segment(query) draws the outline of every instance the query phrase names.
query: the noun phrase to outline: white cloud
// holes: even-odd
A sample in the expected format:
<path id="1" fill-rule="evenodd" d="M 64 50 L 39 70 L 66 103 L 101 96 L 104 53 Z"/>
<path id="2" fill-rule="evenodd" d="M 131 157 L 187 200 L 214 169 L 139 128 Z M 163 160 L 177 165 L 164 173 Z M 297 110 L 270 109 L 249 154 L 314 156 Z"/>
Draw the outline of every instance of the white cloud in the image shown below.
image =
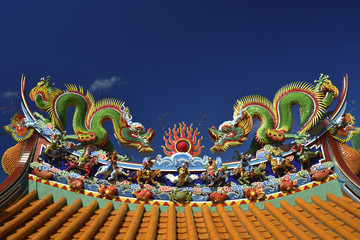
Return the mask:
<path id="1" fill-rule="evenodd" d="M 112 77 L 104 79 L 99 79 L 95 81 L 90 85 L 89 89 L 94 92 L 97 91 L 103 91 L 108 89 L 112 87 L 116 84 L 117 85 L 121 85 L 126 84 L 128 83 L 123 81 L 117 76 L 112 76 Z"/>
<path id="2" fill-rule="evenodd" d="M 8 98 L 18 98 L 19 96 L 19 92 L 17 91 L 12 91 L 8 90 L 3 93 L 3 97 Z"/>

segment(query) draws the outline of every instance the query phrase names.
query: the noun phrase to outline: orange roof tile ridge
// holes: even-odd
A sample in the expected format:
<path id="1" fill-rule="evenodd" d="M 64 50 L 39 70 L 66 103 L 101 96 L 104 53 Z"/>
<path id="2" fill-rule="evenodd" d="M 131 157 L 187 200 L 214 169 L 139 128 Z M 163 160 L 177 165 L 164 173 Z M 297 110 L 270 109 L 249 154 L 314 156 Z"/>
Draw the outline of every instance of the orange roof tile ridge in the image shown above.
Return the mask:
<path id="1" fill-rule="evenodd" d="M 146 234 L 147 239 L 150 240 L 154 240 L 156 237 L 157 230 L 159 217 L 159 206 L 157 205 L 153 205 L 151 213 L 150 222 L 149 220 L 148 230 Z"/>
<path id="2" fill-rule="evenodd" d="M 208 206 L 204 204 L 201 208 L 205 224 L 207 230 L 211 240 L 220 240 L 220 237 L 216 229 L 216 227 L 212 219 L 212 217 Z"/>
<path id="3" fill-rule="evenodd" d="M 121 224 L 124 219 L 124 217 L 127 212 L 129 208 L 127 203 L 122 203 L 121 206 L 116 215 L 109 226 L 108 230 L 105 232 L 103 237 L 102 240 L 109 240 L 114 239 L 116 232 L 118 231 Z"/>
<path id="4" fill-rule="evenodd" d="M 197 240 L 198 238 L 198 236 L 196 228 L 192 211 L 191 207 L 188 205 L 187 204 L 184 208 L 186 224 L 187 225 L 188 237 L 189 240 Z"/>
<path id="5" fill-rule="evenodd" d="M 62 207 L 66 206 L 66 199 L 65 197 L 61 197 L 58 201 L 51 205 L 45 210 L 38 215 L 30 222 L 29 222 L 23 227 L 17 230 L 16 233 L 8 237 L 7 239 L 12 240 L 18 240 L 23 239 L 29 235 L 36 229 L 47 221 L 55 215 Z"/>
<path id="6" fill-rule="evenodd" d="M 286 240 L 287 238 L 277 227 L 273 225 L 263 213 L 252 203 L 251 204 L 250 202 L 249 207 L 250 210 L 269 232 L 277 239 L 282 240 L 280 239 Z"/>
<path id="7" fill-rule="evenodd" d="M 143 204 L 139 204 L 134 214 L 133 219 L 128 228 L 128 232 L 125 234 L 124 239 L 125 240 L 131 240 L 135 238 L 136 234 L 140 224 L 144 210 L 144 206 Z"/>
<path id="8" fill-rule="evenodd" d="M 86 210 L 82 212 L 78 218 L 71 224 L 58 235 L 55 239 L 58 240 L 70 239 L 75 232 L 77 230 L 82 226 L 84 225 L 87 220 L 94 212 L 98 207 L 98 203 L 95 199 L 94 202 L 93 200 L 87 208 L 86 206 Z"/>
<path id="9" fill-rule="evenodd" d="M 304 201 L 304 200 L 300 198 L 296 198 L 296 203 L 299 205 L 324 224 L 331 228 L 334 231 L 339 234 L 346 239 L 360 239 L 360 234 L 356 233 L 350 233 L 344 228 L 342 226 L 335 222 L 331 219 L 323 215 L 320 211 L 316 209 L 312 206 Z"/>
<path id="10" fill-rule="evenodd" d="M 170 205 L 168 208 L 168 215 L 167 236 L 167 240 L 176 240 L 176 216 L 175 207 L 174 205 Z"/>
<path id="11" fill-rule="evenodd" d="M 360 209 L 357 208 L 335 196 L 335 195 L 331 193 L 327 193 L 327 199 L 331 201 L 341 207 L 355 216 L 359 218 L 360 218 Z"/>
<path id="12" fill-rule="evenodd" d="M 232 239 L 236 240 L 240 240 L 241 238 L 238 232 L 233 224 L 224 207 L 222 204 L 217 204 L 217 206 L 216 207 L 221 219 L 222 219 L 224 225 L 231 238 Z"/>
<path id="13" fill-rule="evenodd" d="M 17 202 L 13 205 L 7 209 L 2 212 L 1 211 L 0 219 L 0 223 L 4 222 L 7 219 L 22 209 L 28 204 L 36 199 L 38 199 L 38 194 L 36 190 L 34 190 L 32 191 Z"/>
<path id="14" fill-rule="evenodd" d="M 242 211 L 238 205 L 233 205 L 233 210 L 245 228 L 248 232 L 250 236 L 251 236 L 255 239 L 265 239 L 264 237 L 251 222 Z"/>
<path id="15" fill-rule="evenodd" d="M 26 221 L 36 213 L 40 210 L 44 208 L 53 201 L 53 197 L 50 193 L 34 205 L 26 209 L 28 211 L 24 211 L 18 215 L 14 219 L 10 221 L 5 223 L 4 225 L 0 227 L 0 239 L 1 239 L 7 234 Z"/>
<path id="16" fill-rule="evenodd" d="M 68 210 L 64 211 L 59 217 L 59 218 L 47 225 L 39 232 L 34 236 L 33 240 L 38 240 L 47 239 L 56 231 L 57 231 L 60 226 L 67 221 L 69 217 L 73 215 L 82 205 L 82 201 L 81 199 L 77 199 L 71 206 Z"/>
<path id="17" fill-rule="evenodd" d="M 359 232 L 360 230 L 360 221 L 356 219 L 353 219 L 347 216 L 335 208 L 329 205 L 329 203 L 322 200 L 318 197 L 314 195 L 312 197 L 312 201 L 325 210 L 345 223 L 353 228 L 357 231 Z"/>
<path id="18" fill-rule="evenodd" d="M 280 203 L 283 208 L 289 213 L 306 227 L 310 230 L 318 237 L 325 240 L 334 239 L 333 237 L 332 237 L 328 234 L 322 229 L 317 226 L 312 222 L 308 220 L 305 216 L 294 208 L 288 203 L 284 200 L 281 200 Z"/>
<path id="19" fill-rule="evenodd" d="M 101 211 L 100 213 L 96 218 L 81 236 L 79 239 L 80 240 L 85 240 L 92 239 L 98 230 L 103 224 L 106 220 L 111 211 L 114 209 L 112 202 L 108 202 L 105 206 Z"/>
<path id="20" fill-rule="evenodd" d="M 306 234 L 308 233 L 301 230 L 287 218 L 277 209 L 269 202 L 265 202 L 264 206 L 275 218 L 279 220 L 286 229 L 291 232 L 298 238 L 302 240 L 309 240 L 313 238 Z"/>

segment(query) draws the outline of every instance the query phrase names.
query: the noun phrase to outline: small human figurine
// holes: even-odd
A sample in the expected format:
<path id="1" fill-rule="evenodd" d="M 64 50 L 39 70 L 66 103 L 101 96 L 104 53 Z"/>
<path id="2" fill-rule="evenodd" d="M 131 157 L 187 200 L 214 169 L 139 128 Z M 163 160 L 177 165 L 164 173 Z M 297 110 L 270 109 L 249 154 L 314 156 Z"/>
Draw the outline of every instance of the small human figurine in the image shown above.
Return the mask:
<path id="1" fill-rule="evenodd" d="M 280 165 L 281 165 L 284 160 L 285 159 L 281 156 L 281 152 L 282 152 L 280 148 L 278 147 L 274 147 L 269 150 L 269 155 L 276 159 L 279 166 Z"/>
<path id="2" fill-rule="evenodd" d="M 45 154 L 49 154 L 49 151 L 52 151 L 56 149 L 59 149 L 63 146 L 60 144 L 59 137 L 58 135 L 54 135 L 54 136 L 51 141 L 50 144 L 50 146 L 46 148 L 44 152 Z"/>
<path id="3" fill-rule="evenodd" d="M 88 161 L 90 160 L 91 152 L 91 150 L 90 145 L 88 145 L 85 150 L 83 154 L 82 152 L 82 154 L 77 161 L 78 166 L 81 167 Z"/>
<path id="4" fill-rule="evenodd" d="M 105 171 L 109 171 L 112 170 L 112 162 L 110 158 L 111 157 L 109 152 L 106 152 L 106 159 L 104 159 L 108 162 L 107 166 L 107 170 Z"/>
<path id="5" fill-rule="evenodd" d="M 321 156 L 321 152 L 319 151 L 312 152 L 305 144 L 304 142 L 300 143 L 296 143 L 296 141 L 293 146 L 289 149 L 297 155 L 301 165 L 301 170 L 305 169 L 305 163 L 307 168 L 310 168 L 310 159 L 319 156 Z"/>
<path id="6" fill-rule="evenodd" d="M 206 170 L 206 174 L 210 177 L 214 177 L 218 174 L 217 173 L 218 170 L 215 162 L 210 156 L 207 163 L 205 166 Z"/>
<path id="7" fill-rule="evenodd" d="M 88 145 L 85 150 L 84 155 L 86 156 L 90 156 L 91 154 L 91 149 L 90 145 Z"/>
<path id="8" fill-rule="evenodd" d="M 118 159 L 117 155 L 117 151 L 115 149 L 110 157 L 110 164 L 113 169 L 117 164 Z"/>
<path id="9" fill-rule="evenodd" d="M 220 180 L 219 184 L 220 186 L 221 182 L 227 182 L 229 178 L 227 172 L 226 173 L 227 167 L 228 166 L 222 166 L 218 172 L 217 180 Z"/>
<path id="10" fill-rule="evenodd" d="M 184 162 L 182 165 L 178 170 L 179 173 L 178 180 L 180 186 L 184 184 L 186 181 L 189 175 L 189 171 L 188 168 L 189 162 L 186 162 L 186 165 Z"/>
<path id="11" fill-rule="evenodd" d="M 142 170 L 144 175 L 150 175 L 151 171 L 151 167 L 156 163 L 159 157 L 158 155 L 153 163 L 150 156 L 149 158 L 143 160 L 143 168 Z"/>
<path id="12" fill-rule="evenodd" d="M 241 158 L 240 163 L 241 167 L 248 172 L 251 172 L 253 169 L 253 165 L 252 167 L 249 163 L 251 155 L 252 154 L 241 154 Z"/>

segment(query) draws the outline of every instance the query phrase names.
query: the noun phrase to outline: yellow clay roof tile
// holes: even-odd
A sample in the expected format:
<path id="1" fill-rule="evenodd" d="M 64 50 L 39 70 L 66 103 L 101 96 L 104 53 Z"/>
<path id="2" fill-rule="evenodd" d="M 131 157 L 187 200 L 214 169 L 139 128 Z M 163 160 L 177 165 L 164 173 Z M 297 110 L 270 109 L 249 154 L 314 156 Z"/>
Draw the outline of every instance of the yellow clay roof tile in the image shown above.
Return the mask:
<path id="1" fill-rule="evenodd" d="M 329 193 L 327 202 L 313 195 L 310 204 L 299 198 L 296 199 L 296 205 L 292 206 L 285 201 L 281 201 L 281 207 L 277 208 L 269 202 L 265 202 L 264 209 L 260 209 L 253 204 L 249 204 L 249 210 L 244 211 L 237 205 L 233 205 L 231 209 L 225 209 L 222 205 L 212 208 L 202 204 L 201 210 L 195 212 L 188 204 L 181 212 L 173 206 L 163 209 L 156 205 L 146 211 L 143 204 L 138 204 L 134 211 L 130 210 L 127 203 L 122 203 L 119 209 L 115 209 L 110 201 L 104 208 L 98 209 L 98 204 L 95 200 L 88 207 L 83 207 L 80 199 L 75 201 L 72 205 L 66 205 L 66 199 L 62 198 L 53 203 L 53 195 L 48 195 L 42 199 L 37 200 L 37 192 L 33 191 L 16 203 L 0 211 L 0 239 L 21 239 L 25 238 L 38 239 L 62 239 L 66 237 L 72 239 L 167 239 L 261 239 L 333 239 L 337 238 L 360 239 L 360 205 L 345 197 L 339 198 Z"/>

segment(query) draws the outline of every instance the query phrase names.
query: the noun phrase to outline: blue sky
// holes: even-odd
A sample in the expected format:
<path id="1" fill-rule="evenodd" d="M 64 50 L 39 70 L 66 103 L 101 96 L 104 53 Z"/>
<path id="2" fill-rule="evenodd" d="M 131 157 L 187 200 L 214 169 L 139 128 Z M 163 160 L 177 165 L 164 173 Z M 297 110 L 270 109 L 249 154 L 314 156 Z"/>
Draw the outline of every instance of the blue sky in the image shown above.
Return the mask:
<path id="1" fill-rule="evenodd" d="M 360 85 L 360 58 L 359 3 L 355 1 L 261 1 L 166 1 L 73 1 L 67 2 L 41 1 L 9 1 L 1 5 L 0 12 L 0 77 L 2 85 L 1 106 L 8 106 L 0 111 L 1 125 L 7 125 L 12 114 L 20 108 L 19 90 L 21 73 L 26 75 L 28 92 L 42 76 L 50 75 L 58 88 L 63 89 L 64 83 L 75 83 L 89 89 L 94 88 L 93 94 L 96 100 L 107 97 L 115 97 L 127 103 L 135 121 L 141 122 L 146 128 L 153 126 L 157 131 L 152 145 L 156 154 L 164 155 L 160 146 L 164 144 L 162 127 L 170 127 L 181 122 L 199 127 L 205 147 L 203 153 L 207 155 L 212 144 L 205 128 L 198 126 L 199 121 L 204 121 L 203 114 L 209 117 L 205 127 L 217 126 L 232 117 L 232 109 L 237 99 L 250 94 L 259 94 L 271 99 L 279 88 L 288 83 L 295 81 L 311 82 L 322 73 L 328 74 L 335 85 L 341 88 L 342 76 L 349 74 L 349 104 L 354 100 L 357 107 L 359 100 L 357 93 Z M 0 136 L 3 151 L 14 144 L 9 135 Z M 106 81 L 111 87 L 102 89 L 91 87 L 98 80 Z M 360 111 L 356 108 L 352 113 L 360 120 Z M 136 159 L 143 159 L 135 152 L 129 152 Z M 227 159 L 231 158 L 233 150 L 229 151 Z M 163 123 L 156 125 L 165 114 Z"/>

